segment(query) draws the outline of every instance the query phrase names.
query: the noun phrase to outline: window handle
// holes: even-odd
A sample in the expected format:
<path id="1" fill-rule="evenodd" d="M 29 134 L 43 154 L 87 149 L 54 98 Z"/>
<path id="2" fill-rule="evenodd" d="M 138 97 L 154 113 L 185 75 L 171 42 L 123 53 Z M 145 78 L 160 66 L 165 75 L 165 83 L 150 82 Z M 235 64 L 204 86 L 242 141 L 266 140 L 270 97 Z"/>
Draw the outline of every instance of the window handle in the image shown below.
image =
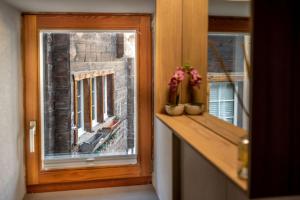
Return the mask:
<path id="1" fill-rule="evenodd" d="M 36 126 L 36 121 L 30 121 L 30 125 L 29 134 L 30 140 L 29 138 L 30 142 L 29 140 L 30 146 L 30 153 L 34 153 L 35 151 L 35 142 Z"/>

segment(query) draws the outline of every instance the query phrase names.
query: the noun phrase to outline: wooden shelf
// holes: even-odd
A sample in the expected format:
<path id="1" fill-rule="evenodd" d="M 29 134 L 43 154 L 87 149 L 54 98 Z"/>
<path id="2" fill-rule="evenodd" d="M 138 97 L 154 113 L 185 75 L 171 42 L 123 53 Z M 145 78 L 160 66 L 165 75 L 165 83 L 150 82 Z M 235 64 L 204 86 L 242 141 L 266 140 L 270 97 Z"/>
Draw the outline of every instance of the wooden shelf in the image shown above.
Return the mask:
<path id="1" fill-rule="evenodd" d="M 194 148 L 198 152 L 209 161 L 244 191 L 248 191 L 247 181 L 241 179 L 237 176 L 238 166 L 238 147 L 233 143 L 222 137 L 206 127 L 198 123 L 194 120 L 186 116 L 182 116 L 172 117 L 162 114 L 156 114 L 156 117 L 162 121 L 166 125 L 173 130 L 176 135 Z"/>

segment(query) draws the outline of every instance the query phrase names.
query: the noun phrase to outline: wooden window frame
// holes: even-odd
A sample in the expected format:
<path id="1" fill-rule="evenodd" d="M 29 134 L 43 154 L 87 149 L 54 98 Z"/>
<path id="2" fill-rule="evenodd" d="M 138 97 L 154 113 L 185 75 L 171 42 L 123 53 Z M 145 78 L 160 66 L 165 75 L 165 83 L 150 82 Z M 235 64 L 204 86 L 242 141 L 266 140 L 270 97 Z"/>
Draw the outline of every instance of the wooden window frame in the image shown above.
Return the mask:
<path id="1" fill-rule="evenodd" d="M 25 141 L 27 192 L 38 192 L 62 190 L 94 188 L 142 184 L 147 184 L 151 183 L 152 165 L 152 134 L 153 130 L 152 125 L 152 89 L 151 28 L 151 14 L 23 14 L 23 35 L 24 83 L 25 133 L 29 132 L 29 123 L 32 119 L 37 121 L 36 135 L 34 139 L 35 143 L 35 153 L 30 153 L 28 133 L 26 134 Z M 91 167 L 71 169 L 65 169 L 43 170 L 42 166 L 41 137 L 41 131 L 39 71 L 39 30 L 53 29 L 58 30 L 62 29 L 79 30 L 85 29 L 96 30 L 135 30 L 137 34 L 137 97 L 138 113 L 137 125 L 139 137 L 137 141 L 139 149 L 137 157 L 137 164 L 133 165 L 100 167 Z"/>
<path id="2" fill-rule="evenodd" d="M 208 29 L 209 27 L 209 32 L 228 32 L 235 33 L 233 32 L 246 33 L 250 33 L 251 27 L 250 17 L 244 17 L 224 16 L 209 16 L 209 24 Z"/>

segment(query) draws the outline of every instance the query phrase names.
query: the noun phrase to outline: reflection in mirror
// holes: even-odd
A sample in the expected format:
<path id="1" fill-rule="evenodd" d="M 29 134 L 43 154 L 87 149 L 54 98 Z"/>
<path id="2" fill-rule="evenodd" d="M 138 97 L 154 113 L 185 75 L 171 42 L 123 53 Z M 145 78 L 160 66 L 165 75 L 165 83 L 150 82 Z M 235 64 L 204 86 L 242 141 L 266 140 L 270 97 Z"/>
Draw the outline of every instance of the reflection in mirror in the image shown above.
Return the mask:
<path id="1" fill-rule="evenodd" d="M 249 102 L 250 86 L 249 81 L 251 77 L 250 56 L 250 29 L 245 32 L 245 28 L 249 26 L 250 1 L 235 1 L 213 0 L 209 0 L 209 7 L 210 23 L 214 23 L 212 28 L 212 24 L 209 24 L 208 45 L 208 111 L 210 114 L 247 131 L 249 126 Z"/>
<path id="2" fill-rule="evenodd" d="M 249 118 L 249 67 L 247 63 L 249 48 L 249 34 L 223 33 L 210 33 L 208 38 L 209 40 L 208 65 L 208 81 L 209 101 L 208 99 L 209 107 L 209 113 L 217 117 L 244 129 L 248 130 Z"/>
<path id="3" fill-rule="evenodd" d="M 136 35 L 135 31 L 118 32 L 114 31 L 48 31 L 40 31 L 40 67 L 41 92 L 42 142 L 42 151 L 43 169 L 48 169 L 105 165 L 136 164 L 136 140 L 137 136 L 136 129 L 136 49 Z"/>

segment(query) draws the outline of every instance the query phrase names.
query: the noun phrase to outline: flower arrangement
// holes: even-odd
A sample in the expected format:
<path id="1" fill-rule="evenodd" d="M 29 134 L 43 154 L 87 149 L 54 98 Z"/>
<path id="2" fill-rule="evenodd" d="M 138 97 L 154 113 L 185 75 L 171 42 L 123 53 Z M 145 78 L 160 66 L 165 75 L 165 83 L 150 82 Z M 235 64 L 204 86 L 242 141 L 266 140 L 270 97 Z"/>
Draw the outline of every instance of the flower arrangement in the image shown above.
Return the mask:
<path id="1" fill-rule="evenodd" d="M 202 78 L 197 70 L 193 67 L 189 65 L 185 65 L 185 68 L 187 72 L 189 75 L 189 83 L 188 87 L 189 91 L 191 104 L 193 104 L 195 105 L 200 103 L 196 101 L 195 95 L 195 91 L 199 90 L 201 84 Z"/>
<path id="2" fill-rule="evenodd" d="M 169 84 L 169 90 L 168 103 L 165 108 L 166 112 L 170 115 L 178 115 L 182 114 L 185 110 L 187 114 L 199 114 L 203 112 L 203 106 L 200 102 L 196 102 L 195 94 L 194 94 L 196 90 L 200 89 L 202 78 L 197 70 L 193 67 L 189 65 L 183 65 L 185 66 L 177 67 L 177 68 L 175 72 L 169 81 L 168 86 Z M 180 104 L 179 103 L 179 87 L 186 77 L 186 74 L 190 75 L 189 76 L 188 86 L 190 97 L 191 103 L 185 104 L 186 105 Z"/>
<path id="3" fill-rule="evenodd" d="M 179 95 L 178 90 L 181 82 L 184 80 L 185 76 L 185 71 L 183 67 L 178 67 L 174 74 L 171 78 L 168 84 L 169 86 L 169 105 L 178 105 L 179 101 Z"/>

